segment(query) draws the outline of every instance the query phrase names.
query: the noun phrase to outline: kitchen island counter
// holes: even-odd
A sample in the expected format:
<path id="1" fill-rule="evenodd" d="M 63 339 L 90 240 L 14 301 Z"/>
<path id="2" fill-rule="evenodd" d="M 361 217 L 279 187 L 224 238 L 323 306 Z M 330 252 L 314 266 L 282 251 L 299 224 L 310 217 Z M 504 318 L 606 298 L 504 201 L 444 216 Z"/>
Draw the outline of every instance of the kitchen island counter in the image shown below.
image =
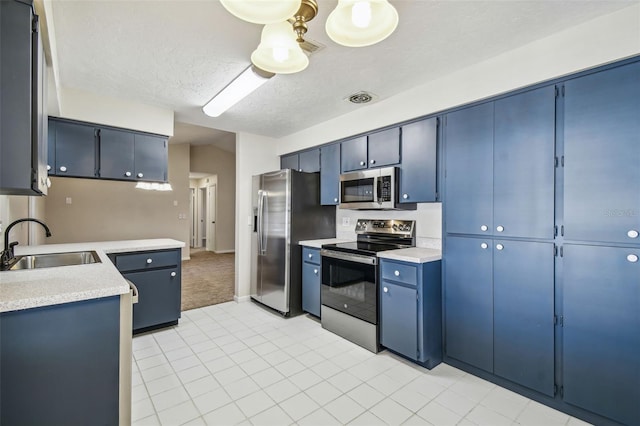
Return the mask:
<path id="1" fill-rule="evenodd" d="M 171 239 L 146 239 L 134 240 L 59 244 L 31 246 L 16 246 L 15 251 L 16 256 L 40 254 L 85 251 L 95 250 L 102 262 L 91 264 L 20 270 L 0 272 L 0 312 L 6 312 L 100 298 L 124 294 L 130 291 L 129 285 L 107 256 L 108 253 L 114 253 L 181 248 L 185 246 L 184 242 Z"/>

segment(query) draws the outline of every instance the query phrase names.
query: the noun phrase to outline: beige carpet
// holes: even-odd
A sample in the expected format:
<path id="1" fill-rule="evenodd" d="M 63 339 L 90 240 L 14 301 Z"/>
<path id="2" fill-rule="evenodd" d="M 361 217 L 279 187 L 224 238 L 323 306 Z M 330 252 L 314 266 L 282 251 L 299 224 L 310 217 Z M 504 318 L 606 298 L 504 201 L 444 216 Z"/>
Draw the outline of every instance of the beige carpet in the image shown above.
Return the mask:
<path id="1" fill-rule="evenodd" d="M 233 300 L 234 292 L 234 265 L 235 253 L 216 254 L 202 250 L 191 250 L 190 259 L 182 262 L 182 297 L 181 310 L 184 311 L 225 302 Z"/>

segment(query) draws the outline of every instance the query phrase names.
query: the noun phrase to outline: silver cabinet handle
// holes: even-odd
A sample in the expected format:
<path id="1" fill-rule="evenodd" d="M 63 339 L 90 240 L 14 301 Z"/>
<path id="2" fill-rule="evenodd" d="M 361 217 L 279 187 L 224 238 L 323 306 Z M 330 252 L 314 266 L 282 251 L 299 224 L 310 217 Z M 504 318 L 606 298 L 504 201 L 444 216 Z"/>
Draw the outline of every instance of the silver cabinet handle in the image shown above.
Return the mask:
<path id="1" fill-rule="evenodd" d="M 481 245 L 482 250 L 483 249 L 487 249 L 488 248 L 488 244 L 483 242 Z"/>
<path id="2" fill-rule="evenodd" d="M 360 164 L 360 166 L 364 166 L 366 163 L 363 161 L 361 161 Z"/>
<path id="3" fill-rule="evenodd" d="M 504 231 L 504 227 L 502 226 L 497 226 L 496 229 L 498 232 L 502 232 Z"/>
<path id="4" fill-rule="evenodd" d="M 171 277 L 175 277 L 177 274 L 175 271 L 170 273 Z"/>
<path id="5" fill-rule="evenodd" d="M 503 250 L 504 248 L 505 247 L 501 244 L 497 244 L 496 247 L 497 250 Z"/>
<path id="6" fill-rule="evenodd" d="M 388 293 L 388 288 L 386 287 L 384 287 L 383 290 L 385 293 Z"/>
<path id="7" fill-rule="evenodd" d="M 142 178 L 144 176 L 143 173 L 138 173 L 137 176 L 138 178 Z"/>
<path id="8" fill-rule="evenodd" d="M 313 254 L 309 253 L 308 256 L 309 259 L 312 259 L 313 258 Z"/>
<path id="9" fill-rule="evenodd" d="M 300 168 L 297 170 L 300 172 L 304 171 Z"/>
<path id="10" fill-rule="evenodd" d="M 133 174 L 129 171 L 127 171 L 123 174 L 127 177 L 129 177 Z"/>
<path id="11" fill-rule="evenodd" d="M 338 203 L 336 202 L 338 202 L 338 198 L 334 198 L 334 202 Z"/>
<path id="12" fill-rule="evenodd" d="M 487 225 L 481 225 L 480 229 L 482 230 L 480 231 L 487 231 L 488 229 Z"/>
<path id="13" fill-rule="evenodd" d="M 636 230 L 629 230 L 627 233 L 627 235 L 628 237 L 633 239 L 638 238 L 639 234 L 640 233 Z"/>
<path id="14" fill-rule="evenodd" d="M 60 166 L 59 170 L 62 172 L 66 172 L 67 171 L 67 167 L 63 166 Z"/>
<path id="15" fill-rule="evenodd" d="M 397 269 L 396 271 L 395 269 L 394 274 L 396 277 L 400 276 L 400 273 Z"/>
<path id="16" fill-rule="evenodd" d="M 630 254 L 627 256 L 627 260 L 632 263 L 634 263 L 638 262 L 638 256 L 634 254 Z"/>
<path id="17" fill-rule="evenodd" d="M 317 275 L 318 275 L 318 269 L 314 269 L 314 274 Z"/>
<path id="18" fill-rule="evenodd" d="M 47 165 L 47 171 L 50 171 L 51 170 L 51 166 L 49 165 Z"/>
<path id="19" fill-rule="evenodd" d="M 406 193 L 403 194 L 403 199 L 408 199 L 409 197 L 410 196 Z"/>
<path id="20" fill-rule="evenodd" d="M 153 260 L 150 258 L 149 257 L 146 261 L 147 264 L 151 264 Z"/>
<path id="21" fill-rule="evenodd" d="M 370 159 L 370 164 L 372 164 L 372 165 L 376 163 L 376 161 L 372 159 L 371 161 Z"/>

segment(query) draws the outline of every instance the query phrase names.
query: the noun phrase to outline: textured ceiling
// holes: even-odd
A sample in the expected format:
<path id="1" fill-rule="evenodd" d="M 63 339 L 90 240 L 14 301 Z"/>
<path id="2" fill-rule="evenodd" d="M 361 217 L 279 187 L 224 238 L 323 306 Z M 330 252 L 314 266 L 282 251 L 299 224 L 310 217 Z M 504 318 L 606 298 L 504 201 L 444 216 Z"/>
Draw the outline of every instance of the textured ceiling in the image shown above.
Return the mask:
<path id="1" fill-rule="evenodd" d="M 218 118 L 206 117 L 200 108 L 250 64 L 250 55 L 259 42 L 261 27 L 232 17 L 216 0 L 205 1 L 179 0 L 162 1 L 66 0 L 52 3 L 57 47 L 60 85 L 173 109 L 177 121 L 231 132 L 242 131 L 274 137 L 281 137 L 362 107 L 343 101 L 346 96 L 361 90 L 372 92 L 381 100 L 464 67 L 586 21 L 636 3 L 637 1 L 540 0 L 536 1 L 467 1 L 391 0 L 400 14 L 399 28 L 386 40 L 374 46 L 362 48 L 346 48 L 333 43 L 324 32 L 324 21 L 337 2 L 333 0 L 319 0 L 320 14 L 309 24 L 308 37 L 326 47 L 311 57 L 309 67 L 299 74 L 278 75 Z M 229 134 L 202 129 L 177 125 L 174 142 L 202 141 L 208 138 L 229 138 Z"/>

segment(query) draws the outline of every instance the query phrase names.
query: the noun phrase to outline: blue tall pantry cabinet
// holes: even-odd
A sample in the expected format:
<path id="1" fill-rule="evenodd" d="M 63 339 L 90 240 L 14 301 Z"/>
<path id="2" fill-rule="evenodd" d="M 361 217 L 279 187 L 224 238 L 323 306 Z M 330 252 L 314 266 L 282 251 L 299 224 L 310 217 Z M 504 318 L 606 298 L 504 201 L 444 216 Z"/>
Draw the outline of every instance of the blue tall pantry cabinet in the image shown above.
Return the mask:
<path id="1" fill-rule="evenodd" d="M 554 407 L 597 424 L 640 424 L 640 227 L 640 64 L 637 60 L 522 91 L 448 113 L 444 117 L 443 143 L 444 157 L 444 277 L 445 361 Z"/>

